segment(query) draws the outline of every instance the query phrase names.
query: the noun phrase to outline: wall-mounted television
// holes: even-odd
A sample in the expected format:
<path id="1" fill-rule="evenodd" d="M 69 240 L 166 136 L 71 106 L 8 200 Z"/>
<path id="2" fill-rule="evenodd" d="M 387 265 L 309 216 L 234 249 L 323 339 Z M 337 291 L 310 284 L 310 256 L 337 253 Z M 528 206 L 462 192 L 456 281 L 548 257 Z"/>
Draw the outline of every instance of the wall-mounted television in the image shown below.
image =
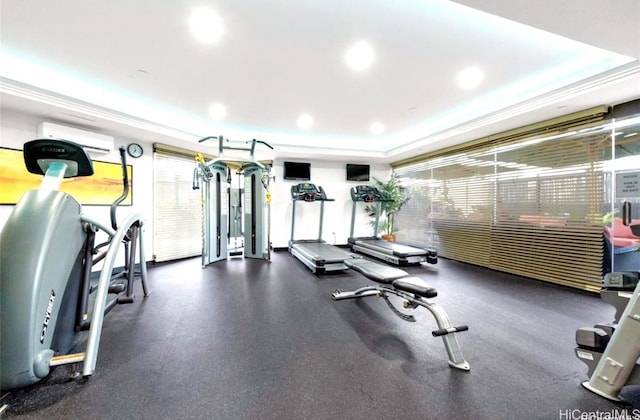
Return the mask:
<path id="1" fill-rule="evenodd" d="M 283 179 L 288 180 L 308 181 L 311 179 L 310 174 L 310 170 L 311 164 L 303 162 L 296 162 L 284 161 L 284 174 Z"/>
<path id="2" fill-rule="evenodd" d="M 370 181 L 370 166 L 366 164 L 354 164 L 346 163 L 346 177 L 347 181 Z"/>

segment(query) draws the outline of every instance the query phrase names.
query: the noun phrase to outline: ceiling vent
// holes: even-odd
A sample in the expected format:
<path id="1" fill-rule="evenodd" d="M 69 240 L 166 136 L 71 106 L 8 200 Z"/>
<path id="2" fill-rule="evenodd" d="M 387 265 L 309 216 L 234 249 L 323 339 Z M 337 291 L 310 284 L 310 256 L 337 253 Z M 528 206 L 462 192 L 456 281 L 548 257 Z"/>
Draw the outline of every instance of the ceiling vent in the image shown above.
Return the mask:
<path id="1" fill-rule="evenodd" d="M 89 131 L 47 122 L 43 122 L 38 125 L 37 134 L 39 138 L 47 138 L 68 140 L 76 143 L 82 146 L 89 154 L 106 154 L 112 152 L 114 148 L 115 141 L 114 137 Z"/>

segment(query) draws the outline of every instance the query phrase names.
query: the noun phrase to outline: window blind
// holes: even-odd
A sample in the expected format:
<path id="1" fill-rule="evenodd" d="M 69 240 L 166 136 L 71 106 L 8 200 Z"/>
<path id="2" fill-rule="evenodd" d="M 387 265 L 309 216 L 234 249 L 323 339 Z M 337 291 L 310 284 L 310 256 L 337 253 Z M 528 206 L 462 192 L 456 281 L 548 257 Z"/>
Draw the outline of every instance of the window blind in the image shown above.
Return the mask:
<path id="1" fill-rule="evenodd" d="M 200 255 L 202 250 L 202 211 L 200 191 L 192 189 L 193 171 L 195 166 L 194 155 L 183 151 L 176 151 L 170 148 L 154 146 L 154 257 L 154 261 L 159 262 Z"/>
<path id="2" fill-rule="evenodd" d="M 602 127 L 601 116 L 590 118 L 581 116 L 578 122 L 571 120 L 563 125 L 541 126 L 533 130 L 522 130 L 516 135 L 495 136 L 428 157 L 419 162 L 411 161 L 394 168 L 411 198 L 395 217 L 401 229 L 397 234 L 398 240 L 425 247 L 435 246 L 440 256 L 524 276 L 587 290 L 600 290 L 603 256 L 603 236 L 602 215 L 604 207 L 604 185 L 603 162 L 610 156 L 611 131 Z"/>

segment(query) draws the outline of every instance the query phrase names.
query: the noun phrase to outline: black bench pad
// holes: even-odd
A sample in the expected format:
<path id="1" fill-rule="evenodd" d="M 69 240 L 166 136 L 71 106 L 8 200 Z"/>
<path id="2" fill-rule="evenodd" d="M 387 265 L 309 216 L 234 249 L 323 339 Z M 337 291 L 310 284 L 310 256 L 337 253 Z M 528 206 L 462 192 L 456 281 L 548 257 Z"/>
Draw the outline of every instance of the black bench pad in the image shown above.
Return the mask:
<path id="1" fill-rule="evenodd" d="M 390 283 L 397 289 L 400 290 L 417 295 L 427 298 L 433 298 L 437 296 L 437 292 L 436 289 L 430 286 L 423 280 L 419 278 L 415 277 L 407 277 L 394 280 Z"/>
<path id="2" fill-rule="evenodd" d="M 408 273 L 402 270 L 384 265 L 371 261 L 360 258 L 348 259 L 343 262 L 348 267 L 379 283 L 388 284 L 397 279 L 408 276 Z"/>

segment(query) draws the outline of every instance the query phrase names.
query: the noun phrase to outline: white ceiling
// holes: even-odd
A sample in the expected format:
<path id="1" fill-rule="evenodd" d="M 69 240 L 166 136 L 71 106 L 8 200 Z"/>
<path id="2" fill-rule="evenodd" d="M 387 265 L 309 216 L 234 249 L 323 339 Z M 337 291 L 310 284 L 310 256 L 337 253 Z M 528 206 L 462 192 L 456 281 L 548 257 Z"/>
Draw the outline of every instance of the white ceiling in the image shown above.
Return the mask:
<path id="1" fill-rule="evenodd" d="M 32 113 L 46 119 L 153 141 L 196 143 L 199 138 L 216 134 L 241 141 L 257 138 L 273 144 L 276 155 L 387 162 L 597 105 L 611 105 L 640 97 L 640 1 L 603 2 L 599 0 L 462 0 L 455 2 L 440 0 L 407 1 L 369 0 L 241 0 L 165 1 L 124 0 L 1 0 L 1 109 Z M 194 5 L 211 7 L 222 17 L 223 36 L 211 46 L 198 43 L 189 32 L 186 21 Z M 345 66 L 344 54 L 355 41 L 366 40 L 374 47 L 374 62 L 369 69 L 356 73 Z M 474 90 L 463 90 L 456 85 L 456 73 L 471 65 L 484 69 L 484 82 Z M 225 104 L 228 114 L 223 121 L 214 121 L 206 112 L 212 102 Z M 314 116 L 314 125 L 309 131 L 297 128 L 296 119 L 302 112 Z M 381 121 L 387 130 L 380 136 L 371 135 L 368 130 L 373 121 Z"/>

